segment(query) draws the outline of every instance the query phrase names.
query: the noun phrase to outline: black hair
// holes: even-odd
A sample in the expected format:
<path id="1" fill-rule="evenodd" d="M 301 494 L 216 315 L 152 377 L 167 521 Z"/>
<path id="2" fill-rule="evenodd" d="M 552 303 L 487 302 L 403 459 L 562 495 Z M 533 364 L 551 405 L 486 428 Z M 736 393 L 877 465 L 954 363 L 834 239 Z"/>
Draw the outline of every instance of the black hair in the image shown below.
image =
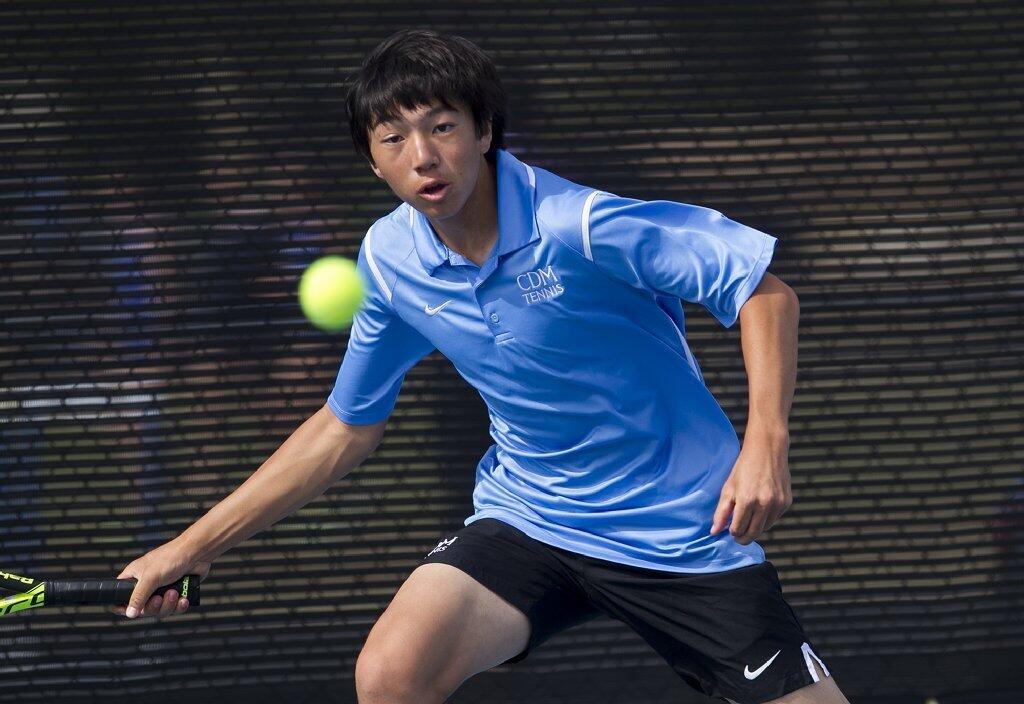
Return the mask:
<path id="1" fill-rule="evenodd" d="M 498 149 L 504 149 L 504 133 L 507 117 L 507 97 L 492 60 L 477 45 L 462 37 L 418 28 L 398 31 L 382 41 L 366 56 L 350 85 L 345 100 L 351 135 L 356 151 L 372 164 L 368 133 L 381 122 L 398 118 L 401 107 L 412 111 L 436 100 L 449 109 L 454 109 L 453 101 L 460 101 L 471 109 L 477 137 L 485 133 L 487 121 L 491 123 L 491 145 L 484 158 L 490 163 L 495 164 Z"/>

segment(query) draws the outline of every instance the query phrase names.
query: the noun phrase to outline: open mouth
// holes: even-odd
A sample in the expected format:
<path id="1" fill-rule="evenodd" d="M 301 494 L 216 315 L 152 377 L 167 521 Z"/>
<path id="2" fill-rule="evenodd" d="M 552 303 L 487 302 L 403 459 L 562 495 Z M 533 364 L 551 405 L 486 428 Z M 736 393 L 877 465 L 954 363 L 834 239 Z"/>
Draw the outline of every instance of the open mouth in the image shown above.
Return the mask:
<path id="1" fill-rule="evenodd" d="M 421 196 L 431 199 L 437 199 L 444 195 L 449 185 L 442 183 L 426 188 L 419 192 Z"/>

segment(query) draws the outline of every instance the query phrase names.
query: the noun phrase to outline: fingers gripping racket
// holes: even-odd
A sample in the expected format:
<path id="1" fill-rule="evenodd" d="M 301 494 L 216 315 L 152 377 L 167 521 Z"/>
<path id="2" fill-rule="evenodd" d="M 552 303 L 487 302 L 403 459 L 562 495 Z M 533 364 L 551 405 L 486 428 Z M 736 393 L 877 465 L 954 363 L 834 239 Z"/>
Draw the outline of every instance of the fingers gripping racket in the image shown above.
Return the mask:
<path id="1" fill-rule="evenodd" d="M 115 606 L 127 604 L 137 582 L 133 579 L 120 579 L 39 580 L 14 574 L 0 569 L 0 589 L 15 593 L 0 599 L 0 616 L 6 616 L 22 610 L 60 605 L 96 605 Z M 172 584 L 160 587 L 152 594 L 162 596 L 167 591 L 173 589 L 188 599 L 190 606 L 198 606 L 200 602 L 200 580 L 198 575 L 186 575 Z"/>

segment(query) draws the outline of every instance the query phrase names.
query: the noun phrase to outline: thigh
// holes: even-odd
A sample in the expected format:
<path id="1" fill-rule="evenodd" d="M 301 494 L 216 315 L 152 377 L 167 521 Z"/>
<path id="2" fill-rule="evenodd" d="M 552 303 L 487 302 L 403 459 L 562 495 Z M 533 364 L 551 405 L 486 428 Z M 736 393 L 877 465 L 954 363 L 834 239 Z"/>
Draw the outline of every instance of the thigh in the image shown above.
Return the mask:
<path id="1" fill-rule="evenodd" d="M 707 695 L 738 702 L 763 702 L 776 699 L 818 681 L 828 670 L 813 648 L 797 616 L 783 596 L 775 567 L 769 561 L 716 573 L 680 574 L 605 563 L 599 565 L 589 562 L 586 573 L 593 600 L 604 612 L 625 622 L 642 637 L 690 684 Z"/>
<path id="2" fill-rule="evenodd" d="M 517 528 L 495 518 L 481 518 L 447 535 L 422 559 L 425 564 L 440 563 L 455 567 L 520 611 L 529 623 L 529 637 L 522 650 L 500 663 L 519 663 L 543 643 L 556 634 L 599 615 L 600 611 L 590 602 L 581 581 L 569 566 L 547 545 L 527 535 Z"/>
<path id="3" fill-rule="evenodd" d="M 367 668 L 377 670 L 368 677 L 389 680 L 401 689 L 437 692 L 446 696 L 471 676 L 503 662 L 522 650 L 528 642 L 530 623 L 522 612 L 457 568 L 441 563 L 421 564 L 410 574 L 371 630 L 360 654 L 362 679 L 367 680 Z"/>
<path id="4" fill-rule="evenodd" d="M 519 662 L 553 634 L 600 614 L 588 600 L 582 588 L 542 544 L 510 526 L 494 519 L 481 519 L 444 536 L 406 580 L 370 632 L 357 663 L 357 681 L 362 673 L 364 679 L 401 678 L 405 689 L 436 692 L 445 697 L 467 679 L 498 664 Z"/>

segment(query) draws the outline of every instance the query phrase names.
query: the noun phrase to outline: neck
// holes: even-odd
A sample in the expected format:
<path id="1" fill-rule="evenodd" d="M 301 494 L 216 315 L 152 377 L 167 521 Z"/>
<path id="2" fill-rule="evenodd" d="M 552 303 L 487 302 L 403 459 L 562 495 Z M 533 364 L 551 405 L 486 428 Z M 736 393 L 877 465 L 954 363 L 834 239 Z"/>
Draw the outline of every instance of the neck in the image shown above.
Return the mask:
<path id="1" fill-rule="evenodd" d="M 498 232 L 496 192 L 496 167 L 485 160 L 474 189 L 461 210 L 455 215 L 442 221 L 429 219 L 442 242 L 451 249 L 479 264 L 486 260 L 497 239 Z"/>

